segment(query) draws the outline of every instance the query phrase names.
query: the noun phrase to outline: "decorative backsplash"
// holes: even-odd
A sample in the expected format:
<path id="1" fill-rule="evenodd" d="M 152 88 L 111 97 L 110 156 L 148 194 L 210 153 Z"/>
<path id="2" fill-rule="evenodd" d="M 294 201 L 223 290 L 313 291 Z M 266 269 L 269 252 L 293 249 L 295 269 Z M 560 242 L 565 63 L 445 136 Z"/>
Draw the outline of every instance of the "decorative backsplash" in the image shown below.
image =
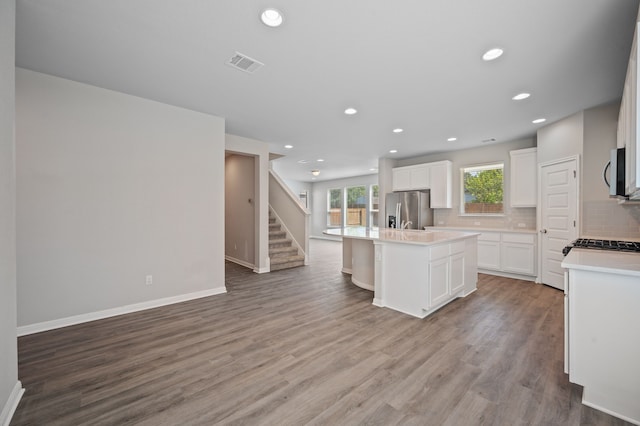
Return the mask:
<path id="1" fill-rule="evenodd" d="M 471 228 L 482 228 L 534 230 L 536 229 L 536 208 L 515 208 L 507 209 L 504 215 L 496 216 L 479 216 L 460 215 L 458 207 L 455 206 L 451 209 L 434 209 L 434 226 L 445 226 Z"/>
<path id="2" fill-rule="evenodd" d="M 585 201 L 583 204 L 583 236 L 604 239 L 617 239 L 621 240 L 634 239 L 640 239 L 640 203 L 631 203 L 619 204 L 614 200 L 604 200 L 602 201 Z"/>

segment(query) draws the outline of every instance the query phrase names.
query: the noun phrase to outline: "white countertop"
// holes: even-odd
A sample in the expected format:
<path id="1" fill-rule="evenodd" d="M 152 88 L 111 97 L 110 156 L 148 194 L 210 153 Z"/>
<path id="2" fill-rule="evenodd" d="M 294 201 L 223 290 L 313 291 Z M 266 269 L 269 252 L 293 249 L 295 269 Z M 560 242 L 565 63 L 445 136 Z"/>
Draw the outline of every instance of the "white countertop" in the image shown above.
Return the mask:
<path id="1" fill-rule="evenodd" d="M 510 229 L 504 228 L 497 228 L 475 227 L 471 226 L 471 227 L 444 226 L 443 226 L 430 226 L 425 228 L 429 231 L 432 227 L 434 231 L 435 230 L 457 230 L 465 232 L 503 232 L 516 233 L 535 234 L 538 232 L 536 230 L 524 228 L 514 228 Z"/>
<path id="2" fill-rule="evenodd" d="M 385 228 L 379 229 L 373 229 L 362 227 L 349 227 L 345 228 L 324 230 L 323 234 L 351 238 L 373 240 L 388 242 L 402 243 L 422 245 L 433 245 L 449 241 L 470 238 L 480 234 L 474 233 L 454 231 L 440 231 L 436 230 L 432 231 L 414 230 L 409 229 L 405 230 L 401 230 Z"/>
<path id="3" fill-rule="evenodd" d="M 612 273 L 617 274 L 636 276 L 640 277 L 640 253 L 612 251 L 607 250 L 585 249 L 573 248 L 565 258 L 561 264 L 563 268 Z"/>

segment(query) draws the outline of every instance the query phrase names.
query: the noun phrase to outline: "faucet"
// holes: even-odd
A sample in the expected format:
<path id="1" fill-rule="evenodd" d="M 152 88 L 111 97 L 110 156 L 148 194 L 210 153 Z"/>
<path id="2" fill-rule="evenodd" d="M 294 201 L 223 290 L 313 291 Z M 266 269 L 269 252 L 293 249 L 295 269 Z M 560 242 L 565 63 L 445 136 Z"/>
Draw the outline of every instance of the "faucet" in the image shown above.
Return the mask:
<path id="1" fill-rule="evenodd" d="M 406 221 L 408 222 L 402 221 L 401 224 L 401 229 L 403 230 L 409 227 L 412 223 L 412 221 Z"/>

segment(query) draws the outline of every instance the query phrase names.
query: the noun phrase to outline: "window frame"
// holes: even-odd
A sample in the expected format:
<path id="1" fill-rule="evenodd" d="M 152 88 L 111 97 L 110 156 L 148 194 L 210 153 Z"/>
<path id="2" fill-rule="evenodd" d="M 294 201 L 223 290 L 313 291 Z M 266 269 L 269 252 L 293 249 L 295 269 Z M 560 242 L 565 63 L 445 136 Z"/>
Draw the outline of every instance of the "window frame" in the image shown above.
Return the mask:
<path id="1" fill-rule="evenodd" d="M 486 163 L 476 164 L 464 166 L 460 168 L 460 206 L 459 215 L 464 216 L 500 217 L 505 215 L 505 161 L 493 161 Z M 465 192 L 466 192 L 464 175 L 471 169 L 478 170 L 478 171 L 500 169 L 502 170 L 502 208 L 501 212 L 466 212 Z"/>

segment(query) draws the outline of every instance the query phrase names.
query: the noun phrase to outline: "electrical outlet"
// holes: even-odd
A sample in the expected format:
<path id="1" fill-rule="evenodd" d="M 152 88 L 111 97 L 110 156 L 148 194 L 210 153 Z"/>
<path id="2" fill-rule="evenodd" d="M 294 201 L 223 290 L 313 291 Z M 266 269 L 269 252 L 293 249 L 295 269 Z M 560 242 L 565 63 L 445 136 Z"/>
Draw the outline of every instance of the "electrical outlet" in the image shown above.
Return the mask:
<path id="1" fill-rule="evenodd" d="M 146 275 L 145 281 L 146 285 L 152 285 L 153 281 L 153 279 L 152 275 Z"/>
<path id="2" fill-rule="evenodd" d="M 477 221 L 475 222 L 474 223 L 475 226 L 480 226 L 481 224 L 481 222 L 479 221 Z"/>
<path id="3" fill-rule="evenodd" d="M 520 228 L 524 228 L 526 227 L 525 223 L 519 223 L 516 225 Z"/>
<path id="4" fill-rule="evenodd" d="M 444 221 L 438 221 L 438 225 L 444 225 Z"/>

